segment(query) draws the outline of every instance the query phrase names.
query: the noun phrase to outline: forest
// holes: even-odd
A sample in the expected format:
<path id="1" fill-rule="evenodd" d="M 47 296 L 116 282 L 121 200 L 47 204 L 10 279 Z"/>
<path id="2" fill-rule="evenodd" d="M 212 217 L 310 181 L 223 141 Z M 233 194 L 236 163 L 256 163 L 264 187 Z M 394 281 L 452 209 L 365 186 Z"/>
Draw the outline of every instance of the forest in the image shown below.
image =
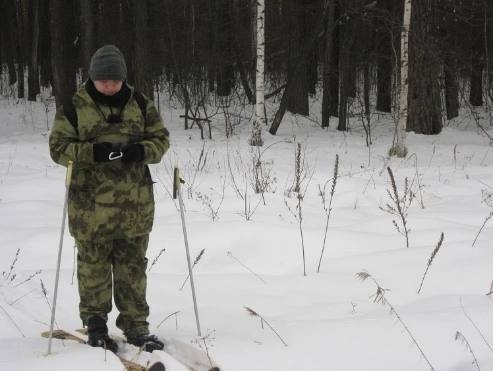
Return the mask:
<path id="1" fill-rule="evenodd" d="M 232 101 L 244 105 L 255 104 L 256 31 L 257 3 L 252 0 L 49 0 L 2 0 L 0 4 L 0 61 L 4 85 L 9 85 L 17 97 L 35 101 L 42 87 L 50 87 L 58 105 L 71 97 L 79 83 L 87 78 L 87 70 L 91 55 L 99 46 L 109 43 L 117 45 L 128 58 L 129 82 L 147 95 L 166 94 L 184 108 L 185 129 L 192 122 L 208 121 L 210 108 L 229 106 Z M 364 117 L 369 129 L 371 114 L 375 112 L 397 113 L 401 63 L 401 36 L 405 0 L 266 0 L 265 6 L 265 99 L 276 106 L 275 115 L 266 119 L 269 132 L 275 134 L 285 112 L 316 117 L 321 127 L 336 125 L 338 130 L 348 131 L 348 117 L 357 111 Z M 446 122 L 458 116 L 460 107 L 473 111 L 475 107 L 491 106 L 493 98 L 493 2 L 489 0 L 413 0 L 409 36 L 408 79 L 409 86 L 406 130 L 424 134 L 438 134 Z M 309 102 L 314 96 L 322 99 L 321 112 L 310 112 Z"/>

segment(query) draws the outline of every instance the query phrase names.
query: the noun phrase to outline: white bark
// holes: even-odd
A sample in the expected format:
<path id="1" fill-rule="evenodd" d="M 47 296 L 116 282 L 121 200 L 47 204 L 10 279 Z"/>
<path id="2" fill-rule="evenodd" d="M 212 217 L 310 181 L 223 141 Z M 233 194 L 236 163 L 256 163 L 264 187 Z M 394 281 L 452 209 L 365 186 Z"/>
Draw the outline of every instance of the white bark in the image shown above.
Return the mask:
<path id="1" fill-rule="evenodd" d="M 401 59 L 400 82 L 399 111 L 396 129 L 394 147 L 390 149 L 390 154 L 400 157 L 406 156 L 407 150 L 405 143 L 406 139 L 406 129 L 408 117 L 408 94 L 409 55 L 409 33 L 411 20 L 412 0 L 404 0 L 404 10 L 403 25 L 401 33 Z"/>
<path id="2" fill-rule="evenodd" d="M 264 107 L 265 87 L 264 66 L 265 44 L 265 0 L 257 0 L 257 31 L 256 35 L 257 45 L 256 74 L 256 102 L 254 119 L 252 121 L 252 135 L 249 143 L 253 146 L 263 146 L 263 141 L 261 135 L 263 125 L 265 125 Z"/>

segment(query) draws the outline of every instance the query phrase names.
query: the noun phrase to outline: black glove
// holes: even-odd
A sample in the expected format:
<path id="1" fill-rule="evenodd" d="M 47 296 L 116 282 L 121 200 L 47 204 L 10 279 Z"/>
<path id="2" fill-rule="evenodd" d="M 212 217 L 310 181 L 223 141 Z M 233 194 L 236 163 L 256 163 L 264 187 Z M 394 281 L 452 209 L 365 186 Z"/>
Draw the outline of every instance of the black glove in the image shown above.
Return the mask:
<path id="1" fill-rule="evenodd" d="M 110 161 L 109 156 L 112 151 L 113 145 L 112 143 L 104 142 L 100 143 L 97 143 L 93 144 L 93 157 L 95 162 L 105 162 Z"/>
<path id="2" fill-rule="evenodd" d="M 123 155 L 122 160 L 122 162 L 126 163 L 137 162 L 142 161 L 144 158 L 144 148 L 142 144 L 137 143 L 133 143 L 127 145 L 122 148 Z"/>

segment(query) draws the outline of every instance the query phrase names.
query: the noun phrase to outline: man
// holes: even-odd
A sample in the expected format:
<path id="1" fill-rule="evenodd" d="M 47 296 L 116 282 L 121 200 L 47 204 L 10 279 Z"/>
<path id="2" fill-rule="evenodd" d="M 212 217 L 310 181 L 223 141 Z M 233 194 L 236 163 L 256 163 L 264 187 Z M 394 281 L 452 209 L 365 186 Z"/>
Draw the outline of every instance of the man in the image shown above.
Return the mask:
<path id="1" fill-rule="evenodd" d="M 88 343 L 92 346 L 100 346 L 116 351 L 116 344 L 108 335 L 107 316 L 112 306 L 112 289 L 119 313 L 116 324 L 123 332 L 129 342 L 148 351 L 163 348 L 163 344 L 155 335 L 149 335 L 147 318 L 150 311 L 146 301 L 146 274 L 147 260 L 145 256 L 154 216 L 153 182 L 147 164 L 158 163 L 169 147 L 169 135 L 152 101 L 126 84 L 127 70 L 124 57 L 115 45 L 105 45 L 95 52 L 91 60 L 88 79 L 72 98 L 72 103 L 60 108 L 56 114 L 49 142 L 51 158 L 57 163 L 66 166 L 70 160 L 74 162 L 68 202 L 69 229 L 76 242 L 77 250 L 77 272 L 80 300 L 79 308 L 81 319 L 88 329 Z"/>

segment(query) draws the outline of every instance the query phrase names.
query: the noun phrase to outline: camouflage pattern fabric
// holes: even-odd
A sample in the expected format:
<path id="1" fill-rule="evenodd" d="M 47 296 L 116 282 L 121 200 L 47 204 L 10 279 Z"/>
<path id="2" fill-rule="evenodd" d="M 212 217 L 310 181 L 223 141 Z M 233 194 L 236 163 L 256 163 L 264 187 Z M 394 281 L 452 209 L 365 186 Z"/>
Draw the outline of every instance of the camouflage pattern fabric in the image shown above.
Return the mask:
<path id="1" fill-rule="evenodd" d="M 77 112 L 78 122 L 77 129 L 72 125 L 64 114 L 62 106 L 57 111 L 49 140 L 50 152 L 52 159 L 59 164 L 67 166 L 69 160 L 74 162 L 73 173 L 69 193 L 68 213 L 70 233 L 76 240 L 109 240 L 134 237 L 148 234 L 152 228 L 154 214 L 153 183 L 147 165 L 153 163 L 159 163 L 163 155 L 169 147 L 169 137 L 160 116 L 151 100 L 145 97 L 146 103 L 146 121 L 133 95 L 123 109 L 121 123 L 107 123 L 105 119 L 111 112 L 109 107 L 94 103 L 83 85 L 74 96 L 72 101 Z M 117 148 L 130 143 L 141 143 L 144 148 L 144 161 L 137 163 L 124 163 L 120 160 L 98 163 L 93 160 L 93 143 L 110 142 Z"/>
<path id="2" fill-rule="evenodd" d="M 82 321 L 87 325 L 87 320 L 90 316 L 97 315 L 107 319 L 107 314 L 112 310 L 112 288 L 114 284 L 115 303 L 120 313 L 117 319 L 116 324 L 123 332 L 127 338 L 149 333 L 147 318 L 149 314 L 149 308 L 146 301 L 146 275 L 147 259 L 145 255 L 148 243 L 148 235 L 130 239 L 94 242 L 86 241 L 76 241 L 78 251 L 77 272 L 79 287 L 80 303 L 79 308 Z"/>

